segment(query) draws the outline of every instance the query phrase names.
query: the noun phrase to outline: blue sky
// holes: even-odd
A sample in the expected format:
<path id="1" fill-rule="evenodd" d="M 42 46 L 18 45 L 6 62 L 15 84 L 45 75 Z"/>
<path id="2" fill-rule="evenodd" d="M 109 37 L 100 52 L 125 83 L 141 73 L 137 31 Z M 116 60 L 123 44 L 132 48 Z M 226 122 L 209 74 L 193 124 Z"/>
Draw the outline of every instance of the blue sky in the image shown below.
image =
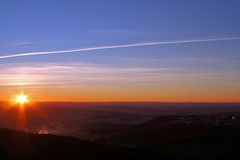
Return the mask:
<path id="1" fill-rule="evenodd" d="M 47 51 L 57 51 L 92 47 L 163 41 L 171 41 L 216 38 L 240 38 L 240 23 L 239 19 L 240 15 L 240 2 L 237 0 L 200 0 L 196 1 L 190 0 L 123 0 L 119 1 L 115 0 L 59 0 L 43 0 L 39 1 L 33 0 L 0 0 L 0 56 L 23 53 Z M 214 93 L 214 88 L 231 86 L 227 93 L 236 93 L 240 87 L 237 83 L 240 78 L 240 44 L 239 40 L 228 40 L 226 41 L 216 41 L 196 43 L 179 44 L 152 46 L 145 46 L 139 47 L 89 51 L 78 53 L 67 53 L 55 55 L 42 55 L 4 59 L 0 59 L 0 64 L 4 70 L 2 76 L 10 72 L 8 78 L 20 73 L 15 71 L 17 67 L 27 68 L 32 67 L 31 74 L 35 71 L 37 66 L 55 66 L 54 71 L 57 68 L 73 66 L 78 67 L 84 64 L 91 69 L 98 67 L 97 71 L 99 74 L 104 70 L 110 70 L 105 81 L 117 76 L 120 80 L 123 76 L 123 82 L 127 81 L 130 74 L 136 70 L 143 69 L 144 73 L 141 72 L 142 79 L 147 79 L 143 84 L 136 87 L 144 92 L 146 88 L 156 85 L 156 90 L 151 89 L 150 95 L 150 99 L 161 99 L 161 96 L 155 98 L 159 90 L 166 89 L 162 84 L 161 79 L 162 70 L 171 70 L 164 76 L 169 77 L 174 75 L 178 75 L 183 78 L 183 83 L 193 82 L 197 86 L 192 86 L 190 94 L 198 90 L 196 97 L 203 92 L 212 87 L 209 93 Z M 78 72 L 72 72 L 72 80 L 66 79 L 66 83 L 72 83 L 76 81 L 82 81 L 79 77 L 84 75 Z M 169 86 L 176 85 L 183 91 L 178 79 L 168 82 Z M 182 99 L 177 93 L 169 91 L 165 96 Z M 25 81 L 26 73 L 22 74 L 17 81 Z M 196 75 L 203 77 L 209 77 L 202 81 L 197 81 Z M 200 91 L 198 86 L 207 86 L 204 91 Z M 53 77 L 63 77 L 57 71 Z M 228 77 L 229 79 L 221 81 L 220 77 Z M 117 69 L 128 69 L 125 73 Z M 147 72 L 154 72 L 154 75 L 149 76 Z M 99 81 L 100 75 L 94 78 L 101 84 Z M 2 78 L 0 82 L 5 82 L 9 80 Z M 129 85 L 134 82 L 134 79 L 130 79 Z M 116 74 L 111 74 L 115 68 Z M 87 78 L 90 73 L 84 74 Z M 115 82 L 111 87 L 117 86 Z M 135 80 L 140 78 L 135 76 Z M 217 83 L 212 85 L 212 81 Z"/>

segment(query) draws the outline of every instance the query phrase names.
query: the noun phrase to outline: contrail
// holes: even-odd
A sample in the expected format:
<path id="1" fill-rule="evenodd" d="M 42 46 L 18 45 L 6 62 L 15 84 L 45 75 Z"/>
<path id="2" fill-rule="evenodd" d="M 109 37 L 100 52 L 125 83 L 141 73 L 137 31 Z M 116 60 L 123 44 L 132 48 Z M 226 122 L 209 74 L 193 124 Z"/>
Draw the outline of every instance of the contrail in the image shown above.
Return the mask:
<path id="1" fill-rule="evenodd" d="M 39 52 L 29 52 L 16 54 L 12 54 L 3 56 L 0 56 L 0 59 L 6 59 L 18 57 L 33 56 L 37 55 L 41 55 L 60 54 L 65 53 L 80 52 L 98 50 L 112 49 L 123 48 L 136 47 L 145 46 L 164 45 L 176 44 L 191 43 L 205 42 L 216 41 L 223 41 L 236 40 L 240 40 L 240 37 L 234 37 L 236 38 L 231 37 L 233 38 L 219 38 L 201 39 L 184 40 L 172 41 L 165 41 L 149 42 L 137 43 L 120 45 L 102 46 L 98 47 L 82 48 L 78 49 L 66 50 L 53 51 Z"/>

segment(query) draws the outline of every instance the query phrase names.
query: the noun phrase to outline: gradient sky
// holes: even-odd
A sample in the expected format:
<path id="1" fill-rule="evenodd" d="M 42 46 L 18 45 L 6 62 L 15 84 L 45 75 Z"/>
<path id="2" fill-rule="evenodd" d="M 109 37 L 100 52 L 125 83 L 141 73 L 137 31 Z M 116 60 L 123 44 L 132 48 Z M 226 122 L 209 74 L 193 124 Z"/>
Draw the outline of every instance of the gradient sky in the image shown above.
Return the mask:
<path id="1" fill-rule="evenodd" d="M 31 99 L 38 101 L 136 101 L 201 102 L 240 102 L 240 20 L 240 0 L 200 0 L 196 1 L 190 0 L 106 0 L 42 0 L 1 0 L 0 5 L 0 100 L 7 100 L 12 96 L 22 91 L 30 95 Z M 1 58 L 3 56 L 27 53 L 61 51 L 85 48 L 145 43 L 149 42 L 169 42 L 173 44 L 156 45 L 96 50 L 58 54 L 27 56 L 8 58 Z M 181 41 L 200 40 L 204 40 L 200 42 L 177 43 Z"/>

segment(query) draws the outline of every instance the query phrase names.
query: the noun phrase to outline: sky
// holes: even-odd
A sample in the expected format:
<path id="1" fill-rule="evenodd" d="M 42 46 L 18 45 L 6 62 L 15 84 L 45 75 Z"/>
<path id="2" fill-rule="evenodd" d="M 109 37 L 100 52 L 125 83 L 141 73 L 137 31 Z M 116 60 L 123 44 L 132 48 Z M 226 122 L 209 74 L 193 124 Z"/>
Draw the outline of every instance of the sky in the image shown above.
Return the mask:
<path id="1" fill-rule="evenodd" d="M 24 92 L 34 101 L 145 101 L 168 102 L 240 102 L 240 20 L 240 0 L 200 0 L 196 1 L 190 0 L 120 0 L 40 0 L 0 0 L 0 100 L 4 101 L 8 100 L 17 93 Z"/>

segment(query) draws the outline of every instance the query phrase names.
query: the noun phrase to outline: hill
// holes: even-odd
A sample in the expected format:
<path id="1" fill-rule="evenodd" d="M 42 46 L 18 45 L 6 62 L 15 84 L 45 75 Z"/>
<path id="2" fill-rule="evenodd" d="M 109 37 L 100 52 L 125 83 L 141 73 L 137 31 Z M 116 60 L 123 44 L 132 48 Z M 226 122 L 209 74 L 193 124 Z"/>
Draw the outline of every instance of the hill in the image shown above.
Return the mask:
<path id="1" fill-rule="evenodd" d="M 51 135 L 41 135 L 26 133 L 21 131 L 17 131 L 8 129 L 0 129 L 0 159 L 12 159 L 16 160 L 19 159 L 30 160 L 34 159 L 39 160 L 46 159 L 50 160 L 57 159 L 82 159 L 86 160 L 105 159 L 148 159 L 161 158 L 160 154 L 155 152 L 148 151 L 135 149 L 112 147 L 91 142 L 83 141 L 76 138 Z"/>
<path id="2" fill-rule="evenodd" d="M 240 113 L 231 112 L 227 113 L 221 113 L 209 115 L 171 115 L 161 116 L 140 124 L 120 126 L 118 125 L 112 125 L 106 128 L 101 128 L 96 131 L 97 133 L 101 132 L 101 136 L 91 141 L 81 140 L 77 138 L 63 136 L 59 136 L 47 134 L 46 135 L 26 133 L 26 132 L 7 129 L 0 129 L 0 155 L 1 159 L 23 159 L 27 160 L 34 159 L 77 159 L 92 160 L 99 159 L 110 160 L 146 159 L 156 159 L 193 160 L 191 159 L 200 160 L 204 159 L 219 160 L 236 160 L 240 159 Z"/>
<path id="3" fill-rule="evenodd" d="M 160 152 L 165 155 L 171 156 L 177 159 L 193 159 L 197 160 L 208 159 L 214 160 L 225 159 L 240 159 L 240 113 L 223 113 L 225 114 L 206 115 L 170 116 L 162 116 L 151 120 L 147 122 L 133 127 L 123 132 L 116 135 L 107 137 L 107 136 L 100 138 L 98 141 L 116 146 L 125 146 L 133 148 L 143 148 L 149 150 L 156 151 Z"/>

